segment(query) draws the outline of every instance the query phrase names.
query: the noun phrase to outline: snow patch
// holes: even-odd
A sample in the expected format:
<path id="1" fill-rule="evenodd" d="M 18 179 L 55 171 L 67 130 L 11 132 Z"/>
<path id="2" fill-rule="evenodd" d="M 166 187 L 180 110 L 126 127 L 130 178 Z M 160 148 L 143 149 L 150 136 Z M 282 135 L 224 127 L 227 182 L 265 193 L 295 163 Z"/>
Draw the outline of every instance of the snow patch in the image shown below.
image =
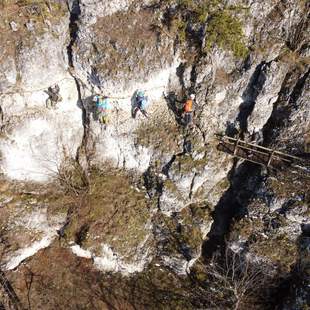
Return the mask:
<path id="1" fill-rule="evenodd" d="M 62 225 L 65 219 L 65 215 L 63 216 L 56 216 L 48 220 L 47 213 L 47 208 L 42 209 L 44 210 L 35 211 L 30 214 L 19 219 L 14 222 L 13 225 L 20 226 L 28 230 L 33 232 L 42 233 L 43 235 L 42 239 L 34 242 L 30 245 L 16 251 L 10 257 L 6 259 L 5 268 L 7 270 L 12 270 L 19 266 L 24 260 L 36 254 L 40 250 L 45 248 L 49 246 L 57 236 L 57 231 Z"/>
<path id="2" fill-rule="evenodd" d="M 102 244 L 101 255 L 97 256 L 89 250 L 82 249 L 79 245 L 75 245 L 71 246 L 72 252 L 77 256 L 89 259 L 93 259 L 93 261 L 95 268 L 101 271 L 105 272 L 109 272 L 120 273 L 126 276 L 138 272 L 142 272 L 147 264 L 150 262 L 151 258 L 149 255 L 149 251 L 143 249 L 146 241 L 145 241 L 137 248 L 137 253 L 134 260 L 136 262 L 130 263 L 125 262 L 121 256 L 114 252 L 110 246 L 106 244 Z"/>
<path id="3" fill-rule="evenodd" d="M 74 254 L 79 257 L 90 259 L 92 258 L 92 253 L 90 251 L 82 249 L 79 245 L 76 244 L 76 245 L 71 246 L 71 249 Z"/>
<path id="4" fill-rule="evenodd" d="M 172 269 L 179 275 L 187 275 L 190 273 L 190 269 L 195 263 L 200 256 L 200 253 L 198 256 L 188 261 L 182 258 L 169 256 L 162 256 L 162 264 Z"/>
<path id="5" fill-rule="evenodd" d="M 50 234 L 39 241 L 34 242 L 32 245 L 23 249 L 18 250 L 15 254 L 15 255 L 17 255 L 12 258 L 6 263 L 5 268 L 7 270 L 12 270 L 19 266 L 21 262 L 22 262 L 26 259 L 34 255 L 40 250 L 45 248 L 49 246 L 54 239 L 55 235 L 54 234 Z"/>
<path id="6" fill-rule="evenodd" d="M 174 195 L 170 192 L 166 190 L 165 190 L 161 196 L 160 199 L 160 209 L 162 213 L 169 217 L 175 212 L 181 212 L 186 206 L 182 200 Z"/>

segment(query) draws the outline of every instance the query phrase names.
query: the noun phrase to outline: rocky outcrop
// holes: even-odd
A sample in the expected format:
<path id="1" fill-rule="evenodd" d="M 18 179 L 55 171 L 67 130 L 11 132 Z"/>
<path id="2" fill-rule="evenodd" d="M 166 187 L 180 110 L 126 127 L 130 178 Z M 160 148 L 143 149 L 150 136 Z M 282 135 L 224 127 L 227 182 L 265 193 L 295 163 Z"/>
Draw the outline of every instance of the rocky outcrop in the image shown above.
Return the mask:
<path id="1" fill-rule="evenodd" d="M 2 13 L 0 18 L 2 51 L 0 66 L 1 171 L 2 175 L 0 208 L 1 220 L 1 269 L 17 271 L 7 273 L 23 303 L 30 303 L 21 276 L 39 273 L 43 282 L 54 270 L 56 293 L 49 286 L 43 286 L 51 297 L 45 304 L 39 283 L 34 276 L 33 306 L 45 305 L 47 310 L 57 308 L 55 294 L 59 294 L 61 303 L 69 308 L 68 300 L 73 296 L 72 286 L 85 293 L 75 307 L 145 308 L 153 309 L 157 303 L 151 298 L 156 289 L 161 307 L 186 309 L 211 307 L 241 309 L 257 303 L 257 309 L 262 309 L 271 299 L 264 300 L 245 291 L 242 296 L 228 290 L 219 292 L 211 280 L 222 283 L 223 278 L 211 267 L 220 264 L 225 269 L 229 264 L 222 259 L 208 266 L 215 253 L 233 253 L 239 257 L 238 276 L 244 272 L 242 263 L 255 269 L 259 263 L 269 271 L 268 282 L 263 281 L 270 294 L 279 296 L 284 282 L 291 297 L 282 304 L 302 307 L 307 294 L 299 284 L 294 291 L 290 286 L 299 275 L 295 267 L 304 263 L 303 255 L 307 240 L 302 229 L 308 222 L 308 165 L 306 161 L 282 171 L 270 171 L 233 158 L 217 149 L 215 134 L 223 133 L 306 158 L 309 151 L 309 44 L 307 36 L 308 24 L 304 3 L 300 1 L 230 1 L 226 3 L 243 25 L 248 52 L 246 58 L 239 58 L 224 46 L 214 44 L 207 48 L 208 38 L 201 38 L 211 20 L 198 16 L 207 24 L 195 23 L 197 11 L 177 2 L 69 0 L 67 4 L 51 0 L 49 4 L 6 4 L 6 12 L 18 10 L 19 14 L 14 19 L 14 30 Z M 93 96 L 100 93 L 110 97 L 112 108 L 107 129 L 99 124 Z M 182 118 L 182 108 L 185 97 L 192 92 L 196 94 L 194 124 L 191 129 L 185 127 Z M 132 115 L 135 91 L 144 88 L 149 98 L 148 119 L 139 113 L 135 119 Z M 60 99 L 55 110 L 47 108 L 48 88 L 56 84 L 60 87 Z M 63 272 L 69 282 L 59 280 Z M 118 283 L 121 289 L 111 287 L 111 283 Z M 51 265 L 51 270 L 47 270 L 44 261 Z M 254 277 L 263 276 L 261 270 Z"/>
<path id="2" fill-rule="evenodd" d="M 69 39 L 68 24 L 68 13 L 64 5 L 53 7 L 47 12 L 48 16 L 43 20 L 35 13 L 29 13 L 28 9 L 35 9 L 36 7 L 19 8 L 20 16 L 18 21 L 21 25 L 26 18 L 37 18 L 35 31 L 30 31 L 23 26 L 14 36 L 18 37 L 14 46 L 14 41 L 8 40 L 4 46 L 3 55 L 10 55 L 1 64 L 4 69 L 3 73 L 4 77 L 1 81 L 2 89 L 0 100 L 2 114 L 1 125 L 3 136 L 1 143 L 2 162 L 1 167 L 2 172 L 12 179 L 25 180 L 45 181 L 55 176 L 62 162 L 68 158 L 74 158 L 82 137 L 81 111 L 77 105 L 78 95 L 74 80 L 68 72 L 68 61 L 66 46 Z M 60 94 L 63 100 L 59 105 L 57 111 L 48 111 L 46 103 L 48 96 L 45 91 L 56 83 L 60 88 Z M 17 8 L 8 6 L 8 12 Z"/>

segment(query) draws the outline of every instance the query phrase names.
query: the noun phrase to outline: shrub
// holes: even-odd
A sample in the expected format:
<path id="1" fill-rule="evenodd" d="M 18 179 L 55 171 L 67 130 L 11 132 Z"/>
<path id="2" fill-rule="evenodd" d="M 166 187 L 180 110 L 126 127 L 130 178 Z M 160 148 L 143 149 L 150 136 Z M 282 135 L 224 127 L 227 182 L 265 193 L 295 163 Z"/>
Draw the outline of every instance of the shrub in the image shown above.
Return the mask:
<path id="1" fill-rule="evenodd" d="M 56 175 L 59 182 L 65 192 L 77 196 L 83 192 L 86 192 L 89 188 L 88 180 L 87 176 L 85 172 L 82 168 L 75 160 L 71 159 L 67 159 L 64 163 L 57 168 L 57 173 Z"/>
<path id="2" fill-rule="evenodd" d="M 194 278 L 202 289 L 203 297 L 210 302 L 213 307 L 217 309 L 263 309 L 263 305 L 268 299 L 267 293 L 268 289 L 272 287 L 273 279 L 273 273 L 267 264 L 251 262 L 239 253 L 235 253 L 227 248 L 225 253 L 216 252 L 210 262 L 206 264 L 199 261 L 195 267 Z"/>
<path id="3" fill-rule="evenodd" d="M 247 49 L 244 43 L 244 38 L 241 21 L 234 17 L 226 10 L 215 13 L 210 19 L 207 25 L 206 30 L 206 35 L 205 48 L 209 49 L 216 45 L 224 49 L 231 50 L 236 57 L 245 57 L 247 53 Z"/>
<path id="4" fill-rule="evenodd" d="M 203 28 L 204 38 L 200 38 L 202 47 L 205 52 L 216 45 L 223 49 L 232 51 L 236 57 L 245 57 L 247 53 L 247 49 L 246 47 L 242 21 L 235 15 L 245 9 L 243 7 L 235 6 L 227 6 L 223 0 L 211 0 L 207 1 L 203 0 L 167 0 L 166 2 L 170 7 L 174 6 L 174 10 L 169 10 L 174 12 L 173 19 L 177 19 L 178 21 L 173 20 L 173 25 L 177 25 L 172 28 L 178 32 L 180 41 L 183 42 L 188 38 L 187 34 L 193 30 L 191 29 L 201 29 L 196 32 L 197 37 L 201 35 L 201 31 Z M 193 27 L 188 27 L 190 25 Z"/>
<path id="5" fill-rule="evenodd" d="M 185 43 L 186 41 L 186 37 L 187 23 L 181 19 L 175 19 L 174 21 L 173 19 L 172 27 L 177 31 L 179 39 L 181 43 Z"/>

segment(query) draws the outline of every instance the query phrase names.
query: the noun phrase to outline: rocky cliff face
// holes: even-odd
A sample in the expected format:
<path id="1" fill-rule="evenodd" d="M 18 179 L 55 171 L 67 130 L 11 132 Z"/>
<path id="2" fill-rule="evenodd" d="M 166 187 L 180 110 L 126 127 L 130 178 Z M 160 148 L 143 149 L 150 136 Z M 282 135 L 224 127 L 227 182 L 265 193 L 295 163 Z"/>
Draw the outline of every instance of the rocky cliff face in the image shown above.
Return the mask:
<path id="1" fill-rule="evenodd" d="M 305 309 L 309 300 L 309 113 L 309 5 L 303 1 L 196 1 L 98 1 L 94 0 L 46 1 L 23 1 L 5 1 L 0 6 L 1 49 L 0 60 L 0 152 L 1 156 L 0 243 L 0 303 L 4 308 L 25 309 L 199 309 Z M 301 165 L 278 170 L 270 169 L 232 157 L 218 150 L 215 134 L 224 134 L 302 157 Z M 107 129 L 99 124 L 93 96 L 100 93 L 109 97 L 112 105 Z M 139 114 L 133 119 L 132 111 L 136 89 L 145 89 L 149 100 L 148 119 Z M 181 115 L 183 102 L 190 93 L 196 93 L 194 123 L 192 128 L 185 128 Z M 49 108 L 48 88 L 58 84 L 61 99 L 54 109 Z"/>

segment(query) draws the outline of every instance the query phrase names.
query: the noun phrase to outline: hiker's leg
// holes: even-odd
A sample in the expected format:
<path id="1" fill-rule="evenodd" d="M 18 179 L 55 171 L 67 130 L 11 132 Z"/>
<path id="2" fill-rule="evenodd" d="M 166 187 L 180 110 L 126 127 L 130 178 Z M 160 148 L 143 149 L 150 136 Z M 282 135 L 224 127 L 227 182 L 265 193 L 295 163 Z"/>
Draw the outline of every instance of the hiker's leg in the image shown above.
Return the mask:
<path id="1" fill-rule="evenodd" d="M 189 124 L 192 125 L 193 123 L 193 113 L 192 112 L 188 113 L 189 115 Z"/>
<path id="2" fill-rule="evenodd" d="M 101 128 L 105 130 L 106 128 L 106 120 L 105 115 L 102 115 L 101 118 Z"/>
<path id="3" fill-rule="evenodd" d="M 133 111 L 133 118 L 137 118 L 136 117 L 138 111 L 138 109 L 136 106 Z"/>
<path id="4" fill-rule="evenodd" d="M 46 108 L 50 109 L 51 107 L 51 100 L 49 97 L 46 101 Z"/>
<path id="5" fill-rule="evenodd" d="M 143 109 L 141 109 L 141 113 L 146 117 L 148 117 L 148 116 L 147 112 Z"/>
<path id="6" fill-rule="evenodd" d="M 188 153 L 192 153 L 192 145 L 191 141 L 188 141 L 188 143 L 187 147 Z"/>
<path id="7" fill-rule="evenodd" d="M 184 122 L 185 122 L 185 126 L 187 126 L 189 122 L 189 114 L 187 113 L 185 113 Z"/>
<path id="8" fill-rule="evenodd" d="M 107 125 L 108 123 L 108 117 L 105 113 L 102 118 L 103 122 L 103 124 Z"/>

